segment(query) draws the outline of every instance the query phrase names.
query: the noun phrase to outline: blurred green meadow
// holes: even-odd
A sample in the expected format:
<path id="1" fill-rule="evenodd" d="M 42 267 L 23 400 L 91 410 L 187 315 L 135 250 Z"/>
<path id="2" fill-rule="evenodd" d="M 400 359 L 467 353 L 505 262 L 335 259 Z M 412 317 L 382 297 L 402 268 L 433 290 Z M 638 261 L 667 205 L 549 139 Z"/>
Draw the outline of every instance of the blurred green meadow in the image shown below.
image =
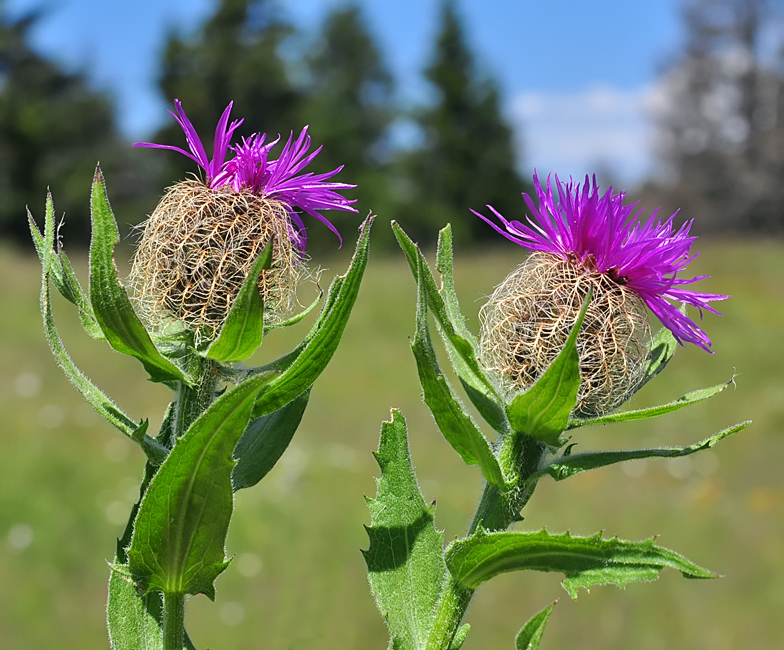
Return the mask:
<path id="1" fill-rule="evenodd" d="M 589 472 L 560 483 L 543 478 L 520 527 L 587 534 L 601 530 L 632 540 L 658 535 L 660 543 L 725 576 L 719 580 L 693 582 L 668 569 L 652 584 L 596 588 L 571 602 L 556 574 L 515 573 L 499 577 L 481 589 L 466 618 L 473 626 L 464 650 L 512 649 L 515 632 L 534 613 L 559 598 L 541 649 L 664 650 L 781 649 L 784 628 L 784 242 L 700 241 L 693 271 L 714 276 L 697 287 L 734 296 L 721 306 L 724 317 L 705 314 L 704 327 L 715 343 L 713 356 L 693 348 L 679 349 L 668 370 L 637 395 L 631 406 L 639 407 L 670 400 L 690 390 L 727 381 L 735 374 L 737 385 L 708 402 L 644 423 L 620 424 L 574 432 L 579 449 L 688 444 L 750 417 L 754 425 L 710 450 L 687 458 L 633 463 Z M 363 525 L 370 521 L 362 495 L 374 495 L 378 469 L 371 455 L 390 407 L 401 408 L 409 423 L 411 450 L 425 498 L 437 500 L 436 521 L 450 539 L 463 532 L 482 488 L 477 468 L 464 466 L 440 435 L 422 401 L 408 338 L 413 332 L 415 296 L 411 274 L 401 256 L 372 257 L 355 311 L 333 362 L 315 386 L 302 426 L 279 464 L 261 484 L 238 494 L 227 547 L 235 561 L 218 580 L 215 605 L 201 595 L 189 601 L 186 624 L 197 648 L 218 650 L 381 649 L 387 646 L 386 629 L 370 595 L 360 548 L 368 547 Z M 57 368 L 44 339 L 38 307 L 40 271 L 37 260 L 6 247 L 0 250 L 0 646 L 17 650 L 106 648 L 105 592 L 114 546 L 136 494 L 144 459 L 140 451 L 90 411 Z M 169 398 L 167 388 L 147 382 L 140 365 L 82 334 L 73 306 L 55 298 L 55 316 L 70 353 L 89 376 L 135 418 L 149 417 L 156 427 Z M 512 245 L 480 253 L 456 254 L 457 289 L 475 330 L 481 300 L 520 259 L 520 250 Z M 305 325 L 270 334 L 253 361 L 269 360 L 290 349 L 308 329 Z M 322 284 L 347 267 L 351 244 L 329 262 Z M 84 278 L 85 259 L 76 268 Z"/>

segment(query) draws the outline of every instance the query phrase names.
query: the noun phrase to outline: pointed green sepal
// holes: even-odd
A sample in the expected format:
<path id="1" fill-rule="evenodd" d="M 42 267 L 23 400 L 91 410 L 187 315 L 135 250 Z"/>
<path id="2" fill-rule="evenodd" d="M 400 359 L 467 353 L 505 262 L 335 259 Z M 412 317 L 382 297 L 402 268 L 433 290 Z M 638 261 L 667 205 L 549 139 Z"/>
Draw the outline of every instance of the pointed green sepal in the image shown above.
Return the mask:
<path id="1" fill-rule="evenodd" d="M 381 477 L 377 479 L 377 498 L 367 500 L 371 515 L 371 525 L 366 528 L 370 542 L 370 548 L 363 553 L 368 569 L 370 585 L 378 607 L 387 622 L 391 639 L 390 648 L 402 650 L 414 650 L 425 647 L 446 576 L 443 554 L 443 534 L 434 527 L 434 505 L 426 505 L 419 489 L 409 454 L 405 419 L 398 411 L 392 410 L 392 421 L 382 423 L 379 451 L 374 455 L 381 469 Z"/>
<path id="2" fill-rule="evenodd" d="M 646 419 L 666 414 L 708 399 L 718 394 L 734 383 L 734 377 L 727 382 L 711 387 L 692 391 L 669 403 L 653 407 L 610 414 L 590 419 L 570 419 L 567 430 L 585 426 Z"/>
<path id="3" fill-rule="evenodd" d="M 272 261 L 272 241 L 270 241 L 256 259 L 237 295 L 217 338 L 204 349 L 198 352 L 205 357 L 221 363 L 239 362 L 249 357 L 261 345 L 264 332 L 263 301 L 258 290 L 258 280 L 262 271 L 269 269 Z"/>
<path id="4" fill-rule="evenodd" d="M 276 329 L 280 329 L 292 326 L 300 322 L 313 312 L 320 302 L 324 293 L 323 289 L 319 289 L 319 292 L 315 299 L 302 311 L 288 319 L 269 325 L 265 324 L 264 329 L 265 334 L 270 331 Z"/>
<path id="5" fill-rule="evenodd" d="M 580 586 L 589 590 L 593 585 L 612 584 L 623 587 L 632 582 L 656 580 L 662 568 L 669 567 L 678 570 L 687 578 L 704 579 L 719 577 L 671 550 L 655 545 L 655 538 L 639 542 L 626 541 L 616 538 L 604 539 L 600 532 L 590 537 L 573 536 L 569 533 L 552 534 L 544 530 L 537 532 L 486 532 L 481 526 L 472 536 L 452 543 L 446 552 L 446 564 L 453 577 L 468 588 L 474 588 L 497 575 L 511 571 L 528 570 L 565 573 L 563 586 L 574 599 Z"/>
<path id="6" fill-rule="evenodd" d="M 428 311 L 428 301 L 423 276 L 423 260 L 418 256 L 417 261 L 418 296 L 416 322 L 416 333 L 412 344 L 425 402 L 430 409 L 439 428 L 445 438 L 467 465 L 478 464 L 481 468 L 487 482 L 494 485 L 503 491 L 508 489 L 498 462 L 487 440 L 461 405 L 440 369 L 430 336 L 427 317 Z"/>
<path id="7" fill-rule="evenodd" d="M 128 552 L 129 566 L 134 579 L 146 593 L 153 591 L 176 594 L 204 593 L 213 600 L 214 596 L 213 580 L 228 566 L 225 556 L 225 540 L 233 507 L 231 475 L 234 466 L 233 451 L 248 423 L 256 396 L 272 379 L 272 374 L 254 376 L 224 393 L 198 418 L 178 441 L 151 481 L 137 514 L 133 536 Z"/>
<path id="8" fill-rule="evenodd" d="M 475 339 L 465 325 L 465 319 L 460 313 L 452 277 L 451 227 L 444 228 L 439 235 L 438 267 L 443 275 L 442 281 L 443 287 L 439 292 L 429 267 L 420 250 L 394 220 L 391 227 L 406 257 L 413 275 L 417 279 L 418 260 L 421 259 L 423 272 L 420 277 L 425 286 L 429 306 L 438 326 L 439 332 L 454 370 L 471 401 L 490 426 L 500 433 L 507 433 L 509 428 L 504 409 L 504 402 L 493 380 L 487 376 L 478 360 L 478 352 Z"/>
<path id="9" fill-rule="evenodd" d="M 710 448 L 723 439 L 746 428 L 752 421 L 746 421 L 721 430 L 712 436 L 692 445 L 684 447 L 644 449 L 617 451 L 589 452 L 577 454 L 566 453 L 549 461 L 536 475 L 548 474 L 557 481 L 563 480 L 582 472 L 626 461 L 659 457 L 666 458 L 685 456 Z"/>
<path id="10" fill-rule="evenodd" d="M 517 634 L 515 645 L 516 650 L 538 650 L 545 628 L 551 616 L 557 601 L 556 601 L 532 617 Z"/>
<path id="11" fill-rule="evenodd" d="M 314 326 L 300 345 L 290 353 L 273 363 L 253 371 L 280 371 L 279 377 L 260 395 L 253 412 L 254 418 L 269 414 L 280 409 L 308 389 L 316 380 L 326 367 L 337 349 L 356 300 L 367 264 L 370 232 L 374 216 L 369 216 L 360 227 L 360 234 L 354 256 L 348 270 L 344 276 L 335 278 L 329 291 L 323 310 Z"/>
<path id="12" fill-rule="evenodd" d="M 113 250 L 119 241 L 119 232 L 106 195 L 103 177 L 98 167 L 93 181 L 91 201 L 92 235 L 90 250 L 90 270 L 89 297 L 96 319 L 108 342 L 116 351 L 136 357 L 143 365 L 154 382 L 189 381 L 177 367 L 160 353 L 134 311 L 129 298 L 118 279 Z"/>
<path id="13" fill-rule="evenodd" d="M 562 434 L 569 422 L 569 417 L 576 404 L 577 395 L 580 385 L 579 358 L 576 342 L 591 296 L 590 290 L 582 305 L 579 315 L 563 349 L 552 363 L 529 389 L 516 395 L 507 406 L 507 413 L 510 424 L 514 431 L 532 436 L 552 447 L 559 447 L 563 445 Z"/>

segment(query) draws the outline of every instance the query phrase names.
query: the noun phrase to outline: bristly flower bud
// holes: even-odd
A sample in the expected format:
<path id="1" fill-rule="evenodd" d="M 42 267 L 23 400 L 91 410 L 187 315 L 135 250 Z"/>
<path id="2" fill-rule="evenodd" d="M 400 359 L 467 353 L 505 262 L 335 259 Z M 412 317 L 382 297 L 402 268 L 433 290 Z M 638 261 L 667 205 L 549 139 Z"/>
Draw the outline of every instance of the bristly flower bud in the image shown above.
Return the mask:
<path id="1" fill-rule="evenodd" d="M 185 180 L 169 188 L 146 223 L 133 262 L 130 279 L 141 314 L 153 329 L 162 330 L 173 320 L 180 321 L 190 330 L 197 345 L 216 336 L 255 260 L 269 242 L 273 242 L 271 268 L 262 272 L 257 286 L 264 301 L 266 320 L 273 323 L 286 317 L 296 303 L 296 289 L 299 278 L 307 274 L 303 261 L 307 238 L 305 225 L 296 209 L 302 210 L 325 224 L 340 239 L 339 233 L 319 211 L 333 209 L 356 212 L 351 202 L 336 192 L 355 186 L 326 181 L 339 172 L 341 167 L 326 174 L 300 173 L 320 152 L 320 147 L 308 155 L 310 141 L 306 126 L 295 141 L 291 135 L 277 160 L 269 160 L 269 153 L 280 139 L 265 144 L 266 135 L 256 134 L 238 144 L 230 145 L 231 137 L 243 120 L 229 121 L 232 103 L 225 109 L 216 129 L 213 158 L 208 158 L 200 138 L 177 100 L 175 118 L 185 133 L 190 152 L 172 146 L 138 142 L 135 146 L 172 149 L 194 160 L 206 173 L 206 180 Z M 225 160 L 229 149 L 235 153 L 233 159 Z"/>
<path id="2" fill-rule="evenodd" d="M 689 342 L 709 351 L 710 341 L 702 330 L 666 299 L 676 300 L 719 314 L 707 303 L 728 298 L 724 295 L 701 293 L 679 287 L 703 278 L 682 279 L 677 276 L 693 258 L 689 252 L 695 237 L 689 237 L 690 221 L 673 233 L 673 216 L 664 222 L 657 216 L 658 210 L 643 224 L 637 220 L 642 210 L 633 215 L 636 204 L 623 206 L 624 193 L 614 194 L 611 188 L 601 197 L 594 177 L 593 184 L 562 184 L 556 176 L 557 200 L 548 177 L 546 192 L 534 174 L 534 182 L 539 201 L 538 209 L 528 195 L 522 195 L 533 215 L 527 222 L 509 221 L 488 205 L 505 228 L 476 213 L 506 238 L 534 252 L 498 286 L 483 310 L 480 343 L 483 364 L 494 373 L 503 389 L 510 394 L 529 387 L 561 351 L 590 287 L 593 297 L 577 340 L 582 383 L 574 413 L 581 417 L 601 415 L 618 407 L 636 391 L 642 378 L 651 339 L 646 304 L 681 344 Z"/>

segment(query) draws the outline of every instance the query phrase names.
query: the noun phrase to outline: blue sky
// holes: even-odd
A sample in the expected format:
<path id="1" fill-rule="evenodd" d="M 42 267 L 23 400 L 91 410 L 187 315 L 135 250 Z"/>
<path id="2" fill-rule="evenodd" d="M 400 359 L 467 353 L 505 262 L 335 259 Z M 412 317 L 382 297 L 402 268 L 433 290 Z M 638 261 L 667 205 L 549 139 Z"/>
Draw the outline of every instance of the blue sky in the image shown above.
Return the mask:
<path id="1" fill-rule="evenodd" d="M 548 0 L 458 0 L 458 7 L 479 65 L 501 83 L 505 112 L 519 139 L 524 167 L 580 176 L 602 165 L 627 184 L 633 184 L 651 170 L 651 129 L 647 114 L 656 97 L 656 75 L 677 52 L 682 36 L 678 0 Z M 41 6 L 46 14 L 33 34 L 35 48 L 71 68 L 84 70 L 96 86 L 109 89 L 117 101 L 122 129 L 132 138 L 144 138 L 168 117 L 155 85 L 156 63 L 168 31 L 190 32 L 213 11 L 214 0 L 5 0 L 5 9 L 14 15 Z M 438 25 L 440 0 L 358 0 L 390 66 L 399 81 L 399 97 L 410 104 L 427 99 L 427 86 L 421 79 Z M 307 33 L 314 34 L 329 8 L 342 4 L 342 0 L 277 0 L 283 15 Z"/>

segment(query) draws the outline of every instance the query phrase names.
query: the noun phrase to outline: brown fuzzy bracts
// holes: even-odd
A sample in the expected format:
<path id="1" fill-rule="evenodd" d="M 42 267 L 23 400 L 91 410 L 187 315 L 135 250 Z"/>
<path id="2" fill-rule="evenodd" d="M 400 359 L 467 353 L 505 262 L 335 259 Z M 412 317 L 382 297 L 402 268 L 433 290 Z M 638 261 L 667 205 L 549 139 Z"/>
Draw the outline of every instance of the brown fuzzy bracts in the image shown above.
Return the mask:
<path id="1" fill-rule="evenodd" d="M 480 314 L 481 320 L 480 345 L 482 362 L 497 378 L 502 388 L 510 395 L 531 385 L 554 360 L 565 344 L 589 289 L 593 288 L 593 295 L 577 340 L 582 381 L 574 414 L 580 417 L 601 415 L 618 407 L 636 390 L 642 377 L 651 336 L 645 304 L 635 293 L 606 275 L 587 269 L 578 263 L 550 253 L 534 252 L 497 287 Z"/>
<path id="2" fill-rule="evenodd" d="M 274 242 L 271 268 L 260 275 L 258 286 L 265 308 L 265 318 L 273 322 L 286 317 L 296 303 L 296 287 L 301 274 L 300 253 L 292 243 L 291 225 L 284 204 L 260 197 L 248 191 L 235 192 L 228 187 L 212 190 L 198 180 L 187 180 L 170 187 L 151 216 L 143 225 L 143 233 L 136 251 L 129 280 L 142 317 L 151 328 L 160 331 L 175 318 L 182 321 L 192 332 L 197 345 L 216 336 L 255 260 L 270 240 Z"/>

